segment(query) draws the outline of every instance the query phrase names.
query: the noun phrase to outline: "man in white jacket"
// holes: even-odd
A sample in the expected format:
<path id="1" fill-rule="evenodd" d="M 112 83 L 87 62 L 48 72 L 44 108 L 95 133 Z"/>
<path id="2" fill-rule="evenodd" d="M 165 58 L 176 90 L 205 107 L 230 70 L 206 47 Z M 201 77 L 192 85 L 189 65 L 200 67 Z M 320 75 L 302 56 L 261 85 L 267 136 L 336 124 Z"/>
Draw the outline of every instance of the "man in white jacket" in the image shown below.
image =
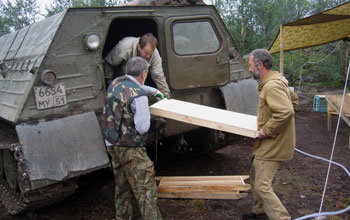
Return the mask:
<path id="1" fill-rule="evenodd" d="M 126 37 L 121 40 L 108 54 L 105 58 L 105 61 L 112 66 L 118 69 L 117 76 L 124 75 L 125 73 L 125 65 L 128 60 L 133 57 L 139 56 L 144 58 L 149 64 L 149 72 L 152 79 L 155 83 L 158 89 L 163 93 L 165 98 L 170 98 L 170 91 L 167 83 L 165 78 L 162 66 L 162 60 L 159 53 L 157 49 L 157 39 L 150 33 L 148 33 L 139 38 L 131 37 Z M 113 76 L 113 71 L 105 71 L 105 77 L 108 84 L 115 76 Z"/>

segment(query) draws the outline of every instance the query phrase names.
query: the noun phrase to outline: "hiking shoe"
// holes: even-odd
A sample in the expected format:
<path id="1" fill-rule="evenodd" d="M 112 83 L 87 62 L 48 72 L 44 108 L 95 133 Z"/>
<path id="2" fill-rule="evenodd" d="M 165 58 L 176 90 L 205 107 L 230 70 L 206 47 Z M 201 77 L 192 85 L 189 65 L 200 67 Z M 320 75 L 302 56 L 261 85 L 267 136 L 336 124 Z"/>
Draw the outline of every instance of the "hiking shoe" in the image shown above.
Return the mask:
<path id="1" fill-rule="evenodd" d="M 257 220 L 255 219 L 264 220 L 268 220 L 268 218 L 266 214 L 265 213 L 259 214 L 251 213 L 247 213 L 249 214 L 243 214 L 243 220 Z"/>

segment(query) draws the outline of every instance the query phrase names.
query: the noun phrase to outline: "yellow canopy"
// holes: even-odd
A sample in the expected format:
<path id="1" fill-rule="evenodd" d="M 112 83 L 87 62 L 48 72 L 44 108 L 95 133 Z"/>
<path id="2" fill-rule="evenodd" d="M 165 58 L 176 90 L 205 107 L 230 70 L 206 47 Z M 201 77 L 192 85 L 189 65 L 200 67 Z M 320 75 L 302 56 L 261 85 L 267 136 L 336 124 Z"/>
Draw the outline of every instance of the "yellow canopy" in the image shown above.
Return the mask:
<path id="1" fill-rule="evenodd" d="M 309 47 L 315 46 L 336 41 L 338 40 L 345 39 L 350 37 L 350 2 L 348 2 L 328 10 L 312 16 L 299 20 L 283 25 L 283 50 L 287 51 Z M 270 53 L 275 53 L 280 52 L 280 41 L 281 37 L 279 32 L 275 40 L 269 49 Z"/>

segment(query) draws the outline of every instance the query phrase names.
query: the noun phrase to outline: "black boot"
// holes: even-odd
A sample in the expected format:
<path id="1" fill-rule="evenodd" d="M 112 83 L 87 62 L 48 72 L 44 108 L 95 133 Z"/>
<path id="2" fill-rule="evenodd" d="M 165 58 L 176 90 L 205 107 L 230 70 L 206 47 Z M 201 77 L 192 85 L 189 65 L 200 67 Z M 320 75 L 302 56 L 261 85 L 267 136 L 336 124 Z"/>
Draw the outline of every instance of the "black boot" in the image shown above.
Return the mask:
<path id="1" fill-rule="evenodd" d="M 243 214 L 243 220 L 257 220 L 255 219 L 264 220 L 268 220 L 268 218 L 266 214 L 265 213 L 259 214 L 251 213 L 247 213 L 249 214 Z"/>

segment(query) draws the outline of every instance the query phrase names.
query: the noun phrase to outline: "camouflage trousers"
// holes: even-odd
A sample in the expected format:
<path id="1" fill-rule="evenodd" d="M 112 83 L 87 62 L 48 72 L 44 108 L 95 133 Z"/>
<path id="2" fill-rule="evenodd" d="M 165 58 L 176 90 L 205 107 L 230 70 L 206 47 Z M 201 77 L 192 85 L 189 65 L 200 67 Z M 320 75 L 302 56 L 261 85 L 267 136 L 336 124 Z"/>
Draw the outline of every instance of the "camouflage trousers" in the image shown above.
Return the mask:
<path id="1" fill-rule="evenodd" d="M 115 198 L 116 220 L 131 220 L 132 216 L 132 193 L 135 197 L 143 219 L 146 220 L 162 220 L 160 212 L 157 206 L 157 188 L 155 179 L 153 162 L 148 157 L 145 147 L 132 148 L 115 146 L 107 147 L 108 152 L 112 158 L 112 162 L 115 182 Z"/>

